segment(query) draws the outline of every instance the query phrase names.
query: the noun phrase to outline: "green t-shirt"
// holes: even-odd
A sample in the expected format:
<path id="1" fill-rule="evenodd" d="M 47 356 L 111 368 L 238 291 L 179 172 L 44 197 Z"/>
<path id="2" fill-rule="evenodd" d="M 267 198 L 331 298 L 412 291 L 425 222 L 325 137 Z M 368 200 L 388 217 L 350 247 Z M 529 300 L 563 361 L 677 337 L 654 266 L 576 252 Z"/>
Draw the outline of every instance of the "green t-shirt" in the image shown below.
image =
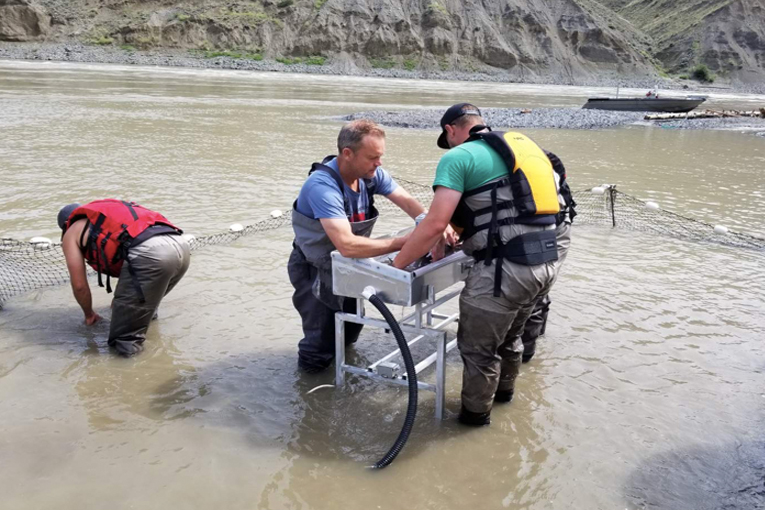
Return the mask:
<path id="1" fill-rule="evenodd" d="M 499 154 L 488 146 L 487 142 L 480 140 L 464 143 L 448 151 L 440 160 L 436 170 L 434 186 L 442 186 L 463 193 L 479 187 L 484 184 L 508 174 L 507 167 Z"/>

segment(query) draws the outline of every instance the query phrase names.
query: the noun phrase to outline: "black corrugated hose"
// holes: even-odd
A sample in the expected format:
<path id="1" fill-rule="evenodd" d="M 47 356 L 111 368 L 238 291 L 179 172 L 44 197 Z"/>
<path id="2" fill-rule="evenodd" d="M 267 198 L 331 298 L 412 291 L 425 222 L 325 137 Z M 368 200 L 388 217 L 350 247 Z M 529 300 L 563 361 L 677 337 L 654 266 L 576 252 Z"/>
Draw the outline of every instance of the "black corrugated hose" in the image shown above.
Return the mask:
<path id="1" fill-rule="evenodd" d="M 388 452 L 370 468 L 381 469 L 389 465 L 402 450 L 410 434 L 414 424 L 416 415 L 418 398 L 418 386 L 414 363 L 404 335 L 397 321 L 385 304 L 377 295 L 371 295 L 368 299 L 380 312 L 388 323 L 395 337 L 402 354 L 407 374 L 409 399 L 406 416 L 400 434 Z"/>

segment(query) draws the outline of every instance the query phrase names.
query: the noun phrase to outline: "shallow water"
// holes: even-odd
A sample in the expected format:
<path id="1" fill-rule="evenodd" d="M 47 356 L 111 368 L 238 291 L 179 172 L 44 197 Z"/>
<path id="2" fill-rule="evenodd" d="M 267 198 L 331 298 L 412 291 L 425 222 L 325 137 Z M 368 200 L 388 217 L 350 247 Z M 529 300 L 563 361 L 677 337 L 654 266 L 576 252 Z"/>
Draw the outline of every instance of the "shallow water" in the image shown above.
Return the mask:
<path id="1" fill-rule="evenodd" d="M 433 421 L 433 395 L 421 391 L 418 420 L 408 445 L 392 467 L 379 473 L 363 469 L 382 455 L 397 435 L 405 409 L 406 391 L 352 378 L 343 390 L 306 391 L 332 381 L 332 375 L 304 376 L 296 370 L 296 343 L 301 333 L 285 269 L 292 233 L 286 228 L 195 252 L 188 276 L 164 302 L 141 357 L 117 359 L 105 346 L 108 324 L 86 328 L 69 290 L 63 287 L 28 294 L 8 302 L 0 316 L 0 507 L 17 509 L 56 508 L 209 508 L 443 508 L 756 508 L 765 506 L 764 467 L 765 370 L 763 254 L 592 227 L 578 227 L 565 269 L 553 291 L 550 324 L 532 363 L 524 365 L 515 402 L 495 409 L 491 427 L 468 431 L 457 425 L 461 363 L 456 351 L 449 354 L 447 421 Z M 465 99 L 483 106 L 575 106 L 611 90 L 60 64 L 0 62 L 0 236 L 56 235 L 54 217 L 60 204 L 112 196 L 127 197 L 161 211 L 189 232 L 201 235 L 265 218 L 273 208 L 288 210 L 312 161 L 332 152 L 341 115 L 367 109 L 440 108 Z M 528 131 L 538 142 L 564 159 L 574 190 L 607 182 L 677 213 L 765 236 L 759 213 L 765 190 L 765 139 L 739 133 L 631 127 L 598 131 Z M 427 184 L 442 152 L 435 147 L 436 132 L 389 129 L 385 166 L 395 174 Z M 392 349 L 393 339 L 369 330 L 348 355 L 360 364 Z M 711 96 L 710 108 L 764 105 L 763 96 Z M 109 317 L 109 296 L 94 291 L 97 312 Z M 380 234 L 409 222 L 389 219 L 377 230 Z"/>

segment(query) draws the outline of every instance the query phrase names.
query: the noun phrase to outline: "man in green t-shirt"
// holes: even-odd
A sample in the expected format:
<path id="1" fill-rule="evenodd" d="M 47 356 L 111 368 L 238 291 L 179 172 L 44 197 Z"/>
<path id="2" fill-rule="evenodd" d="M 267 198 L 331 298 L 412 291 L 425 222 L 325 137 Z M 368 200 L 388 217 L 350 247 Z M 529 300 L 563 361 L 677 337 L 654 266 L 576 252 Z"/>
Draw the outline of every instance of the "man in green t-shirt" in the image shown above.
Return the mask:
<path id="1" fill-rule="evenodd" d="M 505 159 L 483 139 L 467 141 L 473 133 L 491 131 L 485 126 L 479 108 L 467 103 L 461 103 L 450 107 L 441 119 L 442 132 L 438 140 L 438 146 L 449 150 L 439 161 L 434 182 L 435 196 L 427 215 L 412 234 L 393 262 L 394 267 L 402 268 L 429 252 L 442 238 L 443 230 L 457 217 L 469 231 L 468 239 L 463 233 L 463 250 L 477 258 L 460 297 L 460 318 L 458 332 L 458 344 L 464 365 L 460 422 L 473 426 L 488 425 L 493 402 L 509 402 L 513 396 L 523 350 L 521 336 L 525 322 L 531 314 L 537 301 L 546 296 L 556 278 L 558 266 L 555 239 L 555 220 L 547 216 L 543 222 L 523 222 L 518 208 L 513 204 L 514 194 L 507 180 L 509 173 Z M 548 256 L 540 262 L 531 255 L 520 263 L 510 261 L 521 259 L 491 253 L 490 230 L 501 247 L 508 245 L 512 239 L 528 234 L 545 237 Z M 544 153 L 531 141 L 538 159 L 545 159 Z M 500 205 L 492 222 L 492 201 Z M 491 230 L 488 225 L 496 223 L 496 230 Z M 542 162 L 553 170 L 550 161 Z"/>

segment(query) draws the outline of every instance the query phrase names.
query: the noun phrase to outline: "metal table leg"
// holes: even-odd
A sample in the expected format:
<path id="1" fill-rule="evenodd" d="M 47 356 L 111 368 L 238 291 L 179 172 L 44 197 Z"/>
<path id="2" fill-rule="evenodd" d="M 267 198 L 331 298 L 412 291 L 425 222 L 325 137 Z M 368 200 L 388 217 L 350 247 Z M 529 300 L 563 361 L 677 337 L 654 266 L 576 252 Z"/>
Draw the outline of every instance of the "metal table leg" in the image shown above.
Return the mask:
<path id="1" fill-rule="evenodd" d="M 344 373 L 343 368 L 345 364 L 345 336 L 344 332 L 345 328 L 345 322 L 340 314 L 335 314 L 335 348 L 336 352 L 335 359 L 335 366 L 336 378 L 335 383 L 336 387 L 341 387 L 344 383 Z"/>
<path id="2" fill-rule="evenodd" d="M 435 412 L 437 420 L 442 420 L 445 406 L 445 368 L 446 346 L 447 335 L 445 331 L 437 337 L 436 355 L 436 408 Z"/>

